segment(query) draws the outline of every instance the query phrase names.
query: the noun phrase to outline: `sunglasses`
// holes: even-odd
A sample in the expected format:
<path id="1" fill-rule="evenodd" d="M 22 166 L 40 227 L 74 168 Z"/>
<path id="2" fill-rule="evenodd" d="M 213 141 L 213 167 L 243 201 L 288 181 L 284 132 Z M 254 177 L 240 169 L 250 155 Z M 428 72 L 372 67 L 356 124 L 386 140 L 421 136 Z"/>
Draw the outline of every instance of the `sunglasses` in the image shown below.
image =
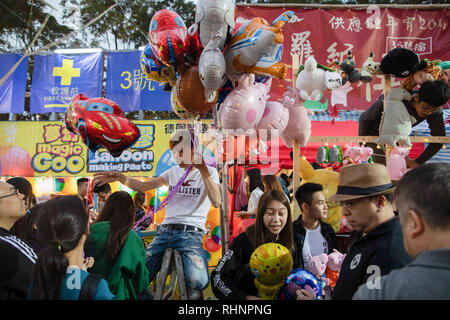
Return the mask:
<path id="1" fill-rule="evenodd" d="M 0 199 L 6 198 L 12 196 L 17 195 L 19 194 L 19 190 L 18 189 L 14 187 L 14 191 L 10 194 L 2 196 L 0 196 Z"/>

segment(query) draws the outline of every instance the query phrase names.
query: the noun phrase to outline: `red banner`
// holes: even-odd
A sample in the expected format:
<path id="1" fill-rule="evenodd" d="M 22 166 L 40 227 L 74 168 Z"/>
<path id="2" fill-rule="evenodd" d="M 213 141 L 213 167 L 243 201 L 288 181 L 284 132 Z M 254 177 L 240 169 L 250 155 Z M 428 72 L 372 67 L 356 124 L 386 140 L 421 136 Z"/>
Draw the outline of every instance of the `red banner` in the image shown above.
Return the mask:
<path id="1" fill-rule="evenodd" d="M 281 7 L 253 6 L 236 5 L 236 21 L 241 22 L 245 19 L 261 17 L 267 20 L 269 24 L 285 11 L 292 10 L 296 15 L 283 27 L 284 44 L 282 61 L 288 65 L 292 66 L 292 55 L 299 55 L 301 66 L 309 56 L 313 56 L 318 63 L 326 66 L 336 60 L 341 61 L 346 59 L 347 51 L 351 50 L 358 70 L 370 55 L 370 51 L 374 53 L 374 61 L 381 61 L 382 57 L 394 47 L 403 47 L 412 50 L 418 54 L 421 59 L 427 58 L 431 60 L 450 60 L 450 37 L 449 28 L 450 12 L 446 10 L 424 10 L 380 8 L 376 6 L 371 6 L 366 9 L 334 9 L 330 10 L 316 9 L 302 9 L 287 6 Z M 329 92 L 325 92 L 321 102 L 328 102 L 329 109 L 333 104 L 340 110 L 360 109 L 365 110 L 383 93 L 384 85 L 384 76 L 374 76 L 372 82 L 366 83 L 360 81 L 353 83 L 344 93 L 334 97 Z M 289 86 L 294 87 L 291 69 L 287 76 L 284 80 L 273 79 L 271 94 L 271 100 L 279 99 Z M 392 87 L 399 87 L 401 79 L 392 77 Z"/>

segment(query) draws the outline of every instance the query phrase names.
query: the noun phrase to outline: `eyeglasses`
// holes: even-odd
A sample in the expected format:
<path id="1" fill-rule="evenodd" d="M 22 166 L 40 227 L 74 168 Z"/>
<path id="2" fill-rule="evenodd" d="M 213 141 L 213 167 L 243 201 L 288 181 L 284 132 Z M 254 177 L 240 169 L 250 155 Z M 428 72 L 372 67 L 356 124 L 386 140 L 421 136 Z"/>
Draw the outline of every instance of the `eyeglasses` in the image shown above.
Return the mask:
<path id="1" fill-rule="evenodd" d="M 16 188 L 14 188 L 14 191 L 10 194 L 2 196 L 0 196 L 0 199 L 6 198 L 12 196 L 17 195 L 19 194 L 19 190 Z"/>
<path id="2" fill-rule="evenodd" d="M 342 207 L 349 208 L 350 208 L 359 202 L 359 200 L 357 201 L 337 201 L 338 205 Z"/>

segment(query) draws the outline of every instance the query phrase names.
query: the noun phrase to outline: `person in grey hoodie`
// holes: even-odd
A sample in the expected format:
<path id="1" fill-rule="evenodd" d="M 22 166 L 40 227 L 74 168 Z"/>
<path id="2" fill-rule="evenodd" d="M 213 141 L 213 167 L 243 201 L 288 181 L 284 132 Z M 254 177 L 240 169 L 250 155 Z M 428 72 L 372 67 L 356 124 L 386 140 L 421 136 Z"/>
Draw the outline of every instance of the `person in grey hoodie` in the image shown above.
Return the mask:
<path id="1" fill-rule="evenodd" d="M 387 275 L 382 277 L 374 277 L 369 285 L 361 285 L 352 298 L 359 300 L 450 300 L 450 294 L 450 167 L 450 163 L 432 163 L 425 164 L 406 173 L 397 186 L 395 193 L 395 202 L 399 212 L 399 216 L 402 229 L 404 246 L 407 252 L 414 260 L 403 268 L 392 271 Z"/>

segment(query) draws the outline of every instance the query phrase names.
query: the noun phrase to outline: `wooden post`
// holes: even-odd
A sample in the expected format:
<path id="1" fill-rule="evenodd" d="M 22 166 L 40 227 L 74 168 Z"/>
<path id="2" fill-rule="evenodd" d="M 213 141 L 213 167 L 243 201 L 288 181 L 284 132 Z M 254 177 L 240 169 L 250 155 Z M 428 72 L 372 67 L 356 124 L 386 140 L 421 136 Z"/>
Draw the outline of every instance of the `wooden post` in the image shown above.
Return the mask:
<path id="1" fill-rule="evenodd" d="M 391 76 L 389 75 L 384 75 L 385 82 L 384 85 L 384 93 L 383 114 L 386 110 L 387 96 L 391 88 Z M 386 160 L 385 164 L 387 165 L 388 160 L 393 148 L 393 146 L 385 145 L 386 150 L 385 151 Z M 381 126 L 380 128 L 380 135 L 381 133 Z"/>
<path id="2" fill-rule="evenodd" d="M 229 232 L 228 215 L 229 211 L 228 202 L 228 168 L 226 163 L 224 163 L 222 169 L 222 205 L 220 208 L 220 214 L 221 234 L 222 256 L 228 251 L 229 245 Z"/>
<path id="3" fill-rule="evenodd" d="M 293 178 L 294 182 L 293 189 L 293 193 L 294 195 L 300 184 L 300 148 L 298 140 L 294 140 L 293 149 Z M 292 86 L 295 91 L 296 76 L 300 66 L 299 55 L 292 55 Z M 292 219 L 295 220 L 297 219 L 300 213 L 300 209 L 296 200 L 294 198 L 294 210 L 292 214 Z"/>

